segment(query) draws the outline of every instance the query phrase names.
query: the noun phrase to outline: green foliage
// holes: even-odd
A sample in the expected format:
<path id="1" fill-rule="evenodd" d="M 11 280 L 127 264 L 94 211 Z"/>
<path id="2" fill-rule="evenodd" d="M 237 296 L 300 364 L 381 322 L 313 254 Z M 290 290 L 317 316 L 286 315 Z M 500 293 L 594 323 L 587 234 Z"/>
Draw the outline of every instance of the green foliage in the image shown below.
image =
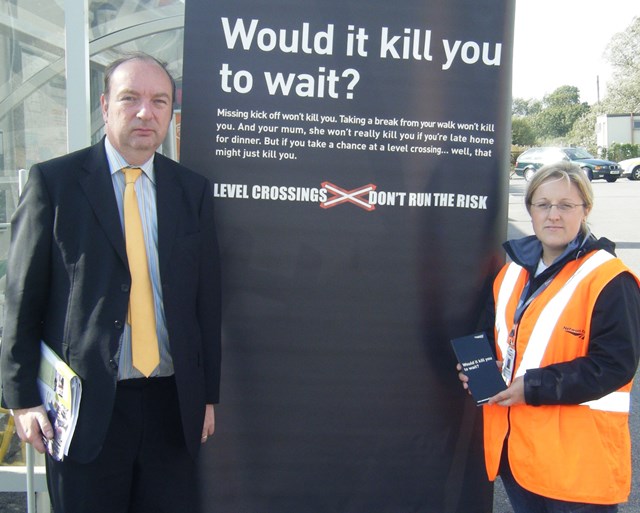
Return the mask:
<path id="1" fill-rule="evenodd" d="M 625 30 L 614 35 L 611 39 L 607 47 L 605 54 L 606 59 L 617 69 L 621 71 L 628 71 L 637 70 L 640 66 L 640 17 L 634 17 L 631 23 Z"/>
<path id="2" fill-rule="evenodd" d="M 558 88 L 554 91 L 543 98 L 543 104 L 545 108 L 563 108 L 567 106 L 580 104 L 580 95 L 578 87 L 565 85 Z"/>
<path id="3" fill-rule="evenodd" d="M 536 143 L 536 136 L 533 128 L 530 122 L 527 118 L 520 117 L 512 118 L 512 145 L 529 146 L 534 146 Z"/>
<path id="4" fill-rule="evenodd" d="M 580 102 L 580 95 L 577 87 L 564 85 L 544 97 L 542 101 L 514 99 L 512 109 L 512 144 L 521 145 L 533 145 L 537 142 L 544 144 L 566 144 L 566 139 L 576 121 L 586 115 L 590 110 L 589 104 Z"/>
<path id="5" fill-rule="evenodd" d="M 640 156 L 640 144 L 624 144 L 612 143 L 612 145 L 608 148 L 603 149 L 602 158 L 603 158 L 617 162 L 631 158 L 638 157 Z"/>
<path id="6" fill-rule="evenodd" d="M 614 70 L 613 80 L 607 84 L 608 89 L 607 96 L 605 100 L 610 112 L 631 113 L 640 111 L 640 17 L 635 17 L 626 30 L 613 36 L 607 48 L 605 55 L 607 59 L 611 64 Z"/>
<path id="7" fill-rule="evenodd" d="M 533 124 L 539 137 L 543 139 L 561 138 L 567 136 L 576 121 L 586 114 L 590 109 L 587 103 L 581 103 L 578 87 L 565 85 L 558 88 L 553 92 L 547 95 L 543 99 L 543 110 L 533 118 Z"/>
<path id="8" fill-rule="evenodd" d="M 526 100 L 521 98 L 514 98 L 512 104 L 512 116 L 517 117 L 524 117 L 533 116 L 539 113 L 542 109 L 542 105 L 541 101 L 533 99 Z"/>
<path id="9" fill-rule="evenodd" d="M 606 108 L 607 112 L 612 113 L 636 113 L 640 111 L 640 69 L 636 73 L 623 78 L 618 79 L 608 85 L 608 92 L 606 97 L 603 101 L 603 104 Z"/>
<path id="10" fill-rule="evenodd" d="M 566 145 L 586 148 L 589 152 L 595 155 L 597 152 L 597 141 L 595 129 L 597 116 L 600 114 L 600 109 L 596 107 L 591 109 L 575 121 L 566 138 Z"/>

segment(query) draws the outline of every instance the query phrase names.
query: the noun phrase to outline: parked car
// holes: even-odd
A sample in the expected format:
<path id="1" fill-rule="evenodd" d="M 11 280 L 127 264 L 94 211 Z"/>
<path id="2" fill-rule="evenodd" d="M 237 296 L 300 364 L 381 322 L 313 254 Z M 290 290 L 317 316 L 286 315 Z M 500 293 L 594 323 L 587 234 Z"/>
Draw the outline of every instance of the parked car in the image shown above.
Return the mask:
<path id="1" fill-rule="evenodd" d="M 594 157 L 587 151 L 583 148 L 571 147 L 533 147 L 523 152 L 516 160 L 515 173 L 529 181 L 535 172 L 544 165 L 563 160 L 567 160 L 580 166 L 584 171 L 590 180 L 603 178 L 608 182 L 615 182 L 622 173 L 622 169 L 618 163 L 611 161 L 598 159 Z"/>
<path id="2" fill-rule="evenodd" d="M 640 157 L 635 158 L 631 158 L 618 162 L 622 169 L 622 175 L 627 177 L 631 180 L 640 180 Z"/>

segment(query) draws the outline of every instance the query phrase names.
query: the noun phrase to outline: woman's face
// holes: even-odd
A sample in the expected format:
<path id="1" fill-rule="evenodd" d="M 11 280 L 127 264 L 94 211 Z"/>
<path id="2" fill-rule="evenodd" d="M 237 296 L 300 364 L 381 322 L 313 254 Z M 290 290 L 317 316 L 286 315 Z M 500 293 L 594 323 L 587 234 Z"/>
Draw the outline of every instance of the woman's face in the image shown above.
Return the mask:
<path id="1" fill-rule="evenodd" d="M 578 234 L 589 213 L 588 209 L 584 207 L 584 202 L 576 185 L 565 179 L 550 178 L 539 186 L 532 196 L 530 211 L 534 233 L 541 242 L 543 249 L 543 260 L 546 265 L 550 265 L 557 257 L 561 255 L 568 245 Z"/>

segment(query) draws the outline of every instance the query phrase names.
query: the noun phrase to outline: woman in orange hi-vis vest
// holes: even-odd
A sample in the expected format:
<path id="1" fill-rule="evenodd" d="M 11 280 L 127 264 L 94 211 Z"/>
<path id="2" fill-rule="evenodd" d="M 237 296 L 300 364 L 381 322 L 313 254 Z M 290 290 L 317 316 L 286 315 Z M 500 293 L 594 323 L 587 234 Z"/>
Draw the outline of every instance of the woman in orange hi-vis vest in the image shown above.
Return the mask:
<path id="1" fill-rule="evenodd" d="M 627 500 L 631 484 L 631 449 L 628 423 L 631 383 L 640 359 L 640 280 L 614 254 L 614 243 L 604 238 L 598 239 L 591 234 L 586 222 L 593 205 L 593 193 L 590 183 L 580 168 L 566 161 L 540 168 L 529 184 L 525 199 L 535 235 L 507 242 L 504 246 L 511 260 L 499 273 L 494 283 L 488 332 L 494 336 L 496 355 L 509 388 L 491 398 L 484 408 L 484 439 L 486 468 L 490 481 L 500 475 L 515 513 L 616 513 L 618 504 Z M 460 372 L 459 378 L 467 389 L 467 376 Z"/>

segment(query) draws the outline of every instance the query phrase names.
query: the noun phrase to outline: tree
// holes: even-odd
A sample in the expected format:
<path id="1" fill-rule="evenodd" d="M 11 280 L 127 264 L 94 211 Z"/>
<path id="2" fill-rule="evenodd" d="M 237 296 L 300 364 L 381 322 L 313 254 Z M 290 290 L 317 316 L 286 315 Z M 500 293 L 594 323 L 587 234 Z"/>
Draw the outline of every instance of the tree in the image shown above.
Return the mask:
<path id="1" fill-rule="evenodd" d="M 615 34 L 612 38 L 605 52 L 605 57 L 611 64 L 613 68 L 613 80 L 607 84 L 608 90 L 607 95 L 603 102 L 607 112 L 632 113 L 640 111 L 640 17 L 636 17 L 625 31 Z"/>
<path id="2" fill-rule="evenodd" d="M 532 146 L 536 144 L 536 136 L 529 120 L 523 117 L 514 117 L 512 120 L 512 145 L 521 146 Z"/>
<path id="3" fill-rule="evenodd" d="M 559 87 L 551 93 L 544 96 L 543 101 L 544 108 L 550 108 L 563 107 L 569 105 L 576 105 L 580 104 L 580 94 L 579 89 L 575 86 L 564 85 Z"/>
<path id="4" fill-rule="evenodd" d="M 535 132 L 539 139 L 555 139 L 565 137 L 572 128 L 575 122 L 587 113 L 590 109 L 589 105 L 585 102 L 580 102 L 580 95 L 578 87 L 565 85 L 558 88 L 554 91 L 543 98 L 541 111 L 533 117 L 532 124 Z"/>
<path id="5" fill-rule="evenodd" d="M 595 153 L 597 146 L 595 128 L 597 115 L 602 114 L 601 109 L 593 108 L 575 121 L 570 131 L 567 135 L 566 141 L 568 145 L 583 147 L 589 150 L 590 152 Z"/>
<path id="6" fill-rule="evenodd" d="M 606 108 L 607 112 L 612 113 L 636 113 L 640 111 L 640 73 L 634 80 L 630 76 L 627 81 L 620 80 L 613 85 L 611 85 L 603 104 Z"/>
<path id="7" fill-rule="evenodd" d="M 637 72 L 640 68 L 640 17 L 635 17 L 625 31 L 615 34 L 609 43 L 605 51 L 605 57 L 617 71 L 622 73 Z"/>
<path id="8" fill-rule="evenodd" d="M 526 100 L 521 98 L 514 98 L 512 104 L 512 116 L 523 117 L 532 116 L 538 114 L 542 109 L 542 105 L 540 101 L 541 100 L 531 99 Z"/>

